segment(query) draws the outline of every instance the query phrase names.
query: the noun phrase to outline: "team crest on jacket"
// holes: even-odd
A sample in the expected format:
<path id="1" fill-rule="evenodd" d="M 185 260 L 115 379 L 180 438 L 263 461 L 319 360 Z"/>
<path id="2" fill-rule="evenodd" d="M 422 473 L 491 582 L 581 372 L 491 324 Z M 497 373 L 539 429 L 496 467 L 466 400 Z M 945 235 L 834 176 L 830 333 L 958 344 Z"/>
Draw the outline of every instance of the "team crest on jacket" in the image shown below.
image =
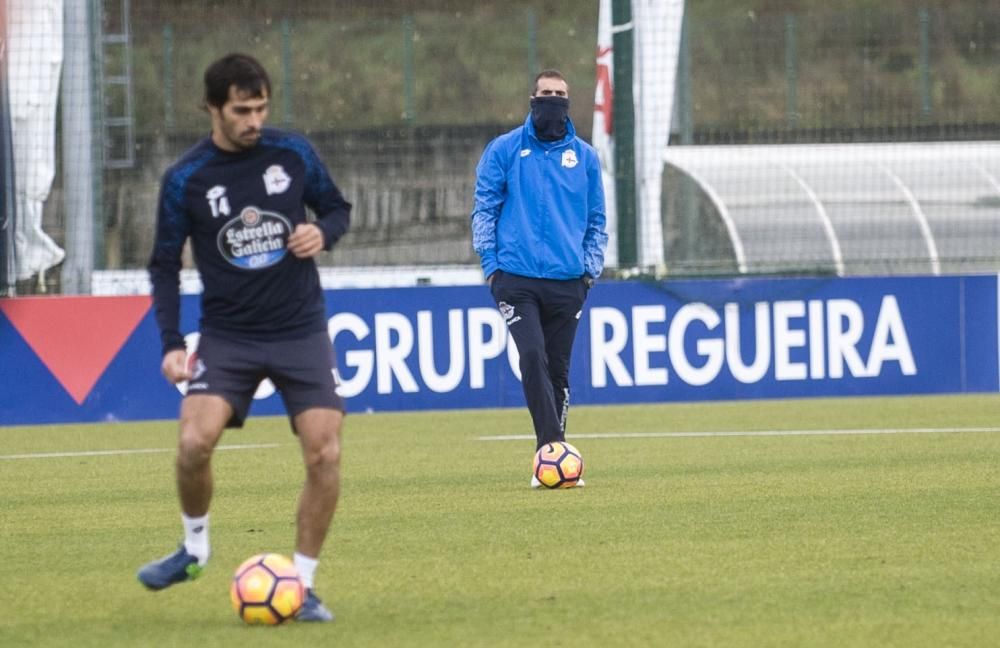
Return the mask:
<path id="1" fill-rule="evenodd" d="M 505 320 L 508 326 L 521 320 L 520 316 L 515 314 L 515 310 L 513 305 L 511 305 L 504 301 L 500 301 L 498 304 L 498 309 Z"/>
<path id="2" fill-rule="evenodd" d="M 218 248 L 223 257 L 235 266 L 245 269 L 261 269 L 275 265 L 285 256 L 287 239 L 291 231 L 290 221 L 284 216 L 278 213 L 265 211 L 253 206 L 248 206 L 241 211 L 240 215 L 226 223 L 219 232 L 217 239 Z"/>
<path id="3" fill-rule="evenodd" d="M 277 164 L 269 166 L 263 175 L 266 191 L 268 195 L 279 194 L 287 190 L 291 183 L 291 178 L 285 171 L 282 166 Z"/>
<path id="4" fill-rule="evenodd" d="M 561 160 L 561 166 L 568 168 L 574 168 L 578 164 L 578 160 L 575 151 L 570 149 L 563 152 Z"/>

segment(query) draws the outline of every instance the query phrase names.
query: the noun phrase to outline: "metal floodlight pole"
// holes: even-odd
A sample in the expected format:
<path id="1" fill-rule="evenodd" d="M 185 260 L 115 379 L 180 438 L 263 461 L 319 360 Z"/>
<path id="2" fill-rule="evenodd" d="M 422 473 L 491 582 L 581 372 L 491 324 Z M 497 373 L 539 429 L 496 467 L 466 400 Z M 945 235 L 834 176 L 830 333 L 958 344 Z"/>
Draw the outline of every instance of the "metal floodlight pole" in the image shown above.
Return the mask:
<path id="1" fill-rule="evenodd" d="M 65 294 L 85 294 L 90 292 L 95 253 L 95 181 L 100 171 L 95 163 L 94 146 L 94 34 L 94 24 L 91 5 L 94 0 L 64 0 L 64 59 L 61 95 L 62 135 L 62 156 L 64 168 L 65 234 L 66 259 L 62 268 L 62 289 Z"/>

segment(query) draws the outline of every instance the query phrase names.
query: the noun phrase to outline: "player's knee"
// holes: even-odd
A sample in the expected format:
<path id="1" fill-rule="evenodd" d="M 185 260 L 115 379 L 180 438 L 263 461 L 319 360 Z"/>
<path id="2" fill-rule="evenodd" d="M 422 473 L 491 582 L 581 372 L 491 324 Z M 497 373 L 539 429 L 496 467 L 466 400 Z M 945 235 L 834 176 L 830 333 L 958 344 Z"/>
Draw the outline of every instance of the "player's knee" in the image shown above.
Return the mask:
<path id="1" fill-rule="evenodd" d="M 331 439 L 324 443 L 309 447 L 304 453 L 304 459 L 307 471 L 322 473 L 338 467 L 340 463 L 341 450 L 339 440 L 335 434 Z"/>
<path id="2" fill-rule="evenodd" d="M 195 469 L 209 463 L 213 449 L 213 445 L 207 435 L 203 434 L 194 426 L 186 425 L 182 427 L 179 440 L 177 462 L 180 467 L 186 469 Z"/>

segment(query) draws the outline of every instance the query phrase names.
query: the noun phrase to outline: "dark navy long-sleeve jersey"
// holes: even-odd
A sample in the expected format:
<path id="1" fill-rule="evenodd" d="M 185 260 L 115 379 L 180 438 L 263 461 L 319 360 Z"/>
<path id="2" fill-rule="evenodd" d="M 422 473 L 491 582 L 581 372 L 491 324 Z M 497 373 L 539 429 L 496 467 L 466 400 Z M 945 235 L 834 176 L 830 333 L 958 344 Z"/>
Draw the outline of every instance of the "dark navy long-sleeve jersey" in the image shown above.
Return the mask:
<path id="1" fill-rule="evenodd" d="M 345 200 L 308 140 L 297 134 L 266 128 L 256 147 L 233 153 L 217 148 L 208 136 L 187 152 L 163 177 L 158 211 L 156 237 L 149 268 L 156 318 L 160 329 L 163 353 L 186 346 L 179 330 L 179 276 L 183 246 L 189 237 L 203 287 L 200 331 L 273 339 L 289 338 L 326 329 L 325 307 L 315 260 L 297 258 L 287 250 L 287 239 L 297 224 L 306 223 L 306 205 L 313 211 L 324 236 L 324 249 L 329 250 L 348 229 L 351 205 Z"/>

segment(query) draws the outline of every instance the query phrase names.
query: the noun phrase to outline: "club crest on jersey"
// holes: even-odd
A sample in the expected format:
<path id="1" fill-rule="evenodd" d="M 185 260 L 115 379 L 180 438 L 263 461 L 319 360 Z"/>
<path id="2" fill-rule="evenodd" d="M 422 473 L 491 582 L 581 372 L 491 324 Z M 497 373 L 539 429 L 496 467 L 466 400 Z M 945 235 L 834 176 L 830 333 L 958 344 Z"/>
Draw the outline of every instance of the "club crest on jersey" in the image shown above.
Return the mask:
<path id="1" fill-rule="evenodd" d="M 240 218 L 243 224 L 247 227 L 255 227 L 261 220 L 260 212 L 255 207 L 248 207 L 243 210 L 240 215 Z"/>
<path id="2" fill-rule="evenodd" d="M 283 258 L 287 251 L 287 240 L 292 228 L 289 220 L 281 214 L 265 211 L 253 206 L 248 206 L 241 211 L 239 216 L 226 223 L 219 232 L 217 239 L 218 248 L 223 257 L 235 266 L 245 269 L 255 270 L 273 266 Z"/>
<path id="3" fill-rule="evenodd" d="M 277 164 L 269 166 L 263 175 L 264 184 L 268 195 L 279 194 L 285 192 L 291 184 L 291 178 L 285 171 L 282 166 Z"/>
<path id="4" fill-rule="evenodd" d="M 206 194 L 206 199 L 208 200 L 213 219 L 221 215 L 228 216 L 232 212 L 226 194 L 226 187 L 221 185 L 214 185 Z"/>
<path id="5" fill-rule="evenodd" d="M 578 164 L 578 160 L 576 154 L 574 150 L 570 149 L 563 152 L 561 160 L 561 166 L 568 168 L 574 168 Z"/>

